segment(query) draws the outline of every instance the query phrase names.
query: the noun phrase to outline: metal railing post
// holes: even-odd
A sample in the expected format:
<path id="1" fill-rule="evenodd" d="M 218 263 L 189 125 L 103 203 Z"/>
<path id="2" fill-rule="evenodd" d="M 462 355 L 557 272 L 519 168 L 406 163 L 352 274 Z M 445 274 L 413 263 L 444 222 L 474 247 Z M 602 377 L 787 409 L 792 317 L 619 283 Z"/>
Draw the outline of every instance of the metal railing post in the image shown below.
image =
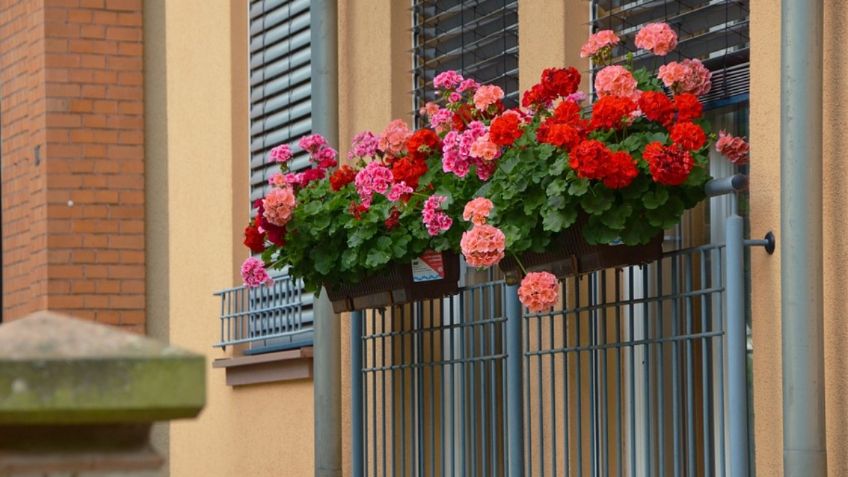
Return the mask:
<path id="1" fill-rule="evenodd" d="M 362 334 L 363 311 L 353 311 L 350 317 L 350 347 L 351 357 L 350 361 L 351 385 L 351 424 L 352 432 L 351 436 L 352 448 L 352 477 L 362 477 L 364 473 L 364 467 L 363 415 L 362 356 L 363 349 Z"/>
<path id="2" fill-rule="evenodd" d="M 727 308 L 726 337 L 727 335 L 728 403 L 730 470 L 731 477 L 746 477 L 749 471 L 748 460 L 749 449 L 748 440 L 747 359 L 747 339 L 745 313 L 744 246 L 744 224 L 742 218 L 735 212 L 726 219 L 726 284 Z"/>
<path id="3" fill-rule="evenodd" d="M 523 307 L 518 299 L 518 286 L 506 286 L 505 291 L 506 297 L 506 347 L 507 355 L 506 359 L 507 375 L 507 437 L 508 477 L 519 477 L 524 475 L 524 447 L 523 396 L 524 389 L 523 382 Z"/>

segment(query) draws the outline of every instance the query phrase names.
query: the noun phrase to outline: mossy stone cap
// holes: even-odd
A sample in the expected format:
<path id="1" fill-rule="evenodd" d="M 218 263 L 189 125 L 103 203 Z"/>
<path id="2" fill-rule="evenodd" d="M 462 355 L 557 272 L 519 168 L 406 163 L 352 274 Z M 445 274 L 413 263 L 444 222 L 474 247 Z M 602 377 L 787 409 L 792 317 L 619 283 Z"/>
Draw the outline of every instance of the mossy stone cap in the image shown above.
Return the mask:
<path id="1" fill-rule="evenodd" d="M 80 320 L 50 312 L 42 311 L 0 326 L 0 425 L 43 424 L 95 424 L 157 421 L 196 416 L 205 404 L 205 357 L 175 348 L 149 338 L 121 331 L 113 327 Z"/>

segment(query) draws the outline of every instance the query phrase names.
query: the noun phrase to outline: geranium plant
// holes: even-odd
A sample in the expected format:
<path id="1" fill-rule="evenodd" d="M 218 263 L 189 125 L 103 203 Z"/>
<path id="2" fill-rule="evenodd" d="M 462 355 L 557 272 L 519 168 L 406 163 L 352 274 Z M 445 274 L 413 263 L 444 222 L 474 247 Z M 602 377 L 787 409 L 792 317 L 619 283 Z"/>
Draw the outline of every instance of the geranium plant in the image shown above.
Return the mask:
<path id="1" fill-rule="evenodd" d="M 429 126 L 413 131 L 401 120 L 392 121 L 379 135 L 366 131 L 355 136 L 346 165 L 337 168 L 336 152 L 317 134 L 300 139 L 298 147 L 309 153 L 313 167 L 297 174 L 285 170 L 293 152 L 286 144 L 271 150 L 270 159 L 279 163 L 282 171 L 271 178 L 272 190 L 256 204 L 257 214 L 245 231 L 245 244 L 263 260 L 250 259 L 243 268 L 246 284 L 256 287 L 270 280 L 262 265 L 288 269 L 314 290 L 323 284 L 356 283 L 395 263 L 407 263 L 428 250 L 461 252 L 470 266 L 485 267 L 498 264 L 506 255 L 520 261 L 521 253 L 545 251 L 556 245 L 556 235 L 577 229 L 588 244 L 644 245 L 679 222 L 684 212 L 704 199 L 704 185 L 708 179 L 708 150 L 712 144 L 735 163 L 747 161 L 747 142 L 722 131 L 718 137 L 709 132 L 698 97 L 710 90 L 710 72 L 696 59 L 665 63 L 657 72 L 631 68 L 632 57 L 623 65 L 611 65 L 612 51 L 621 42 L 614 32 L 607 30 L 594 33 L 580 51 L 602 67 L 594 77 L 596 100 L 589 109 L 583 106 L 588 96 L 579 90 L 581 75 L 575 68 L 550 68 L 543 71 L 540 82 L 523 94 L 520 108 L 504 110 L 502 88 L 479 84 L 453 71 L 442 72 L 433 79 L 440 101 L 426 104 L 421 112 Z M 557 300 L 556 278 L 546 271 L 527 273 L 519 289 L 520 300 L 534 312 L 550 306 Z M 667 24 L 647 24 L 636 36 L 636 46 L 662 57 L 675 48 L 678 36 Z"/>

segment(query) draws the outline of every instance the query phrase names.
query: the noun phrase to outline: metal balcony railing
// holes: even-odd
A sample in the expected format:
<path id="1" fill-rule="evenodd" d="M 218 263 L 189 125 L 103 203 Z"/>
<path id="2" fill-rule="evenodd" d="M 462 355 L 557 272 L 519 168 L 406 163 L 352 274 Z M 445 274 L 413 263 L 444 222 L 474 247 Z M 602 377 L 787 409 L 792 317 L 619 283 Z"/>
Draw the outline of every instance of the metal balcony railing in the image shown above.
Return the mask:
<path id="1" fill-rule="evenodd" d="M 245 354 L 252 354 L 311 346 L 313 339 L 313 314 L 312 309 L 313 293 L 303 292 L 303 284 L 287 275 L 275 276 L 273 285 L 251 288 L 243 286 L 225 289 L 215 293 L 221 300 L 220 325 L 220 341 L 213 346 L 223 348 L 236 345 L 248 345 Z"/>

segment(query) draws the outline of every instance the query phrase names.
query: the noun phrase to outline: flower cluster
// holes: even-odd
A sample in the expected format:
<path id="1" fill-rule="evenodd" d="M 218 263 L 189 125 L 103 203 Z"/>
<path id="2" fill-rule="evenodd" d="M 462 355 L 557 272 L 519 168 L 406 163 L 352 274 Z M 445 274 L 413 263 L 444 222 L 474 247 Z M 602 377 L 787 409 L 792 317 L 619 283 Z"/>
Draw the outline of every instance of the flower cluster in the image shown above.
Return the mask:
<path id="1" fill-rule="evenodd" d="M 245 285 L 249 287 L 257 287 L 264 284 L 269 284 L 273 283 L 273 279 L 268 275 L 263 262 L 259 259 L 254 257 L 250 257 L 242 264 L 241 273 Z"/>
<path id="2" fill-rule="evenodd" d="M 637 88 L 637 82 L 631 71 L 622 66 L 616 65 L 604 67 L 596 74 L 594 83 L 595 89 L 599 96 L 616 96 L 630 99 L 634 101 L 638 100 L 641 92 Z"/>
<path id="3" fill-rule="evenodd" d="M 667 23 L 651 23 L 644 26 L 637 34 L 635 39 L 635 43 L 638 48 L 645 49 L 658 56 L 665 56 L 673 50 L 677 46 L 678 36 Z"/>
<path id="4" fill-rule="evenodd" d="M 595 61 L 605 63 L 611 53 L 612 48 L 620 43 L 620 38 L 611 30 L 601 30 L 590 36 L 586 43 L 581 47 L 580 52 L 581 58 L 591 58 Z"/>
<path id="5" fill-rule="evenodd" d="M 658 76 L 665 86 L 671 89 L 675 94 L 688 93 L 698 96 L 708 93 L 711 88 L 711 73 L 698 59 L 687 59 L 680 62 L 673 62 L 660 66 Z"/>
<path id="6" fill-rule="evenodd" d="M 558 297 L 558 289 L 559 285 L 555 276 L 548 272 L 531 272 L 526 274 L 519 287 L 518 292 L 519 298 L 522 304 L 528 308 L 528 310 L 535 313 L 542 312 L 549 309 L 556 304 Z"/>
<path id="7" fill-rule="evenodd" d="M 486 224 L 481 225 L 474 225 L 470 230 L 463 233 L 461 241 L 461 250 L 469 266 L 480 268 L 496 265 L 504 258 L 506 239 L 504 233 L 499 229 L 493 226 Z"/>
<path id="8" fill-rule="evenodd" d="M 720 131 L 718 139 L 715 146 L 717 151 L 729 159 L 734 164 L 744 164 L 748 161 L 749 149 L 748 143 L 742 138 L 733 136 L 723 130 Z"/>
<path id="9" fill-rule="evenodd" d="M 431 195 L 424 203 L 422 214 L 423 221 L 430 236 L 435 236 L 450 229 L 453 221 L 441 208 L 447 197 L 440 195 Z"/>

